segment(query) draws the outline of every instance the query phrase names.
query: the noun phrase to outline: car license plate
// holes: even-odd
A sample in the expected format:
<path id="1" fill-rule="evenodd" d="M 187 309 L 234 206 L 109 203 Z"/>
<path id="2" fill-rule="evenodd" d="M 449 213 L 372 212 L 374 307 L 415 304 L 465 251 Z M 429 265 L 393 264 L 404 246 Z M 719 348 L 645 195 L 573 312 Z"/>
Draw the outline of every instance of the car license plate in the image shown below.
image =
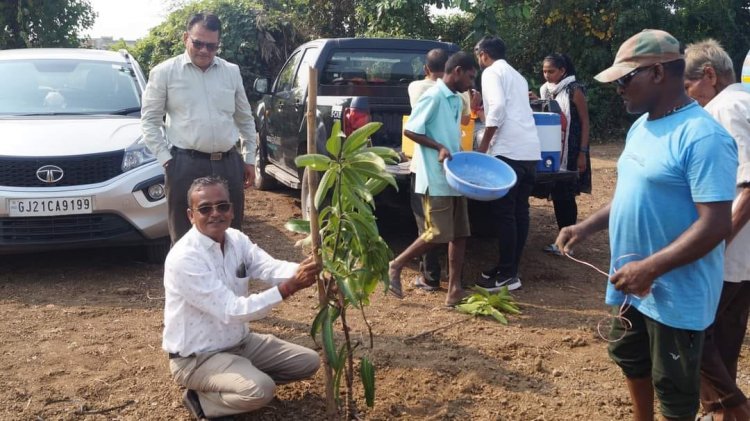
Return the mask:
<path id="1" fill-rule="evenodd" d="M 92 213 L 93 209 L 93 201 L 92 197 L 74 197 L 70 198 L 55 198 L 33 199 L 10 199 L 8 208 L 10 217 L 39 216 L 54 216 Z"/>

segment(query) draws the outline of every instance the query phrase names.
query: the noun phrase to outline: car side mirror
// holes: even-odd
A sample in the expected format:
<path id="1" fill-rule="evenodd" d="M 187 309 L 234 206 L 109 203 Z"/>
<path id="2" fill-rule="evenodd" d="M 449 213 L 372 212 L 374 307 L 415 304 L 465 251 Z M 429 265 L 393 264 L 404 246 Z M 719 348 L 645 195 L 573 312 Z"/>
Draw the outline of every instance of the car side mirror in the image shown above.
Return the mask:
<path id="1" fill-rule="evenodd" d="M 269 90 L 269 80 L 266 78 L 259 78 L 254 81 L 253 88 L 254 91 L 260 94 L 267 94 Z"/>

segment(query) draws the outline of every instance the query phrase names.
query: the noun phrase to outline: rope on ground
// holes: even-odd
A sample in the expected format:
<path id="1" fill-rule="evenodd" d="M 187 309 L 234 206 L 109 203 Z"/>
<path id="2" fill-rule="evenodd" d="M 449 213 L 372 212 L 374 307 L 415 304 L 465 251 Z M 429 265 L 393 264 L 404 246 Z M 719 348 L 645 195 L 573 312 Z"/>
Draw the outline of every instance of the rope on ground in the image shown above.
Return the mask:
<path id="1" fill-rule="evenodd" d="M 426 331 L 420 333 L 416 335 L 408 337 L 403 340 L 404 342 L 408 342 L 416 340 L 442 330 L 467 321 L 472 319 L 474 317 L 467 317 L 454 322 Z"/>
<path id="2" fill-rule="evenodd" d="M 78 415 L 103 414 L 109 412 L 121 409 L 134 403 L 134 400 L 129 400 L 122 404 L 117 406 L 112 407 L 99 410 L 84 410 L 82 406 L 80 409 L 74 412 Z"/>

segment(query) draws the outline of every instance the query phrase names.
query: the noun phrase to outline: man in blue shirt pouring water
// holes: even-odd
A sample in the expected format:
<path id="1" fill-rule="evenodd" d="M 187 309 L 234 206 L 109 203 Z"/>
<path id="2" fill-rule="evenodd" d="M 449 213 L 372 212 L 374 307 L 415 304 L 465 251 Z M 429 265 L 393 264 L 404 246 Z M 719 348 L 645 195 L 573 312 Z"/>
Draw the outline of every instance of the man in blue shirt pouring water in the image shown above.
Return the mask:
<path id="1" fill-rule="evenodd" d="M 618 161 L 618 180 L 612 202 L 581 223 L 561 230 L 556 243 L 566 254 L 578 243 L 597 231 L 609 228 L 611 255 L 610 281 L 607 286 L 606 303 L 621 309 L 610 331 L 609 354 L 625 373 L 636 420 L 653 420 L 654 391 L 659 399 L 661 416 L 669 420 L 693 420 L 698 409 L 700 379 L 699 374 L 704 329 L 713 322 L 722 284 L 724 238 L 731 232 L 731 207 L 737 163 L 737 153 L 732 137 L 685 93 L 683 82 L 684 57 L 678 41 L 668 33 L 658 30 L 644 30 L 625 41 L 618 51 L 613 66 L 594 77 L 601 82 L 614 82 L 629 113 L 642 115 L 629 130 L 624 151 Z"/>

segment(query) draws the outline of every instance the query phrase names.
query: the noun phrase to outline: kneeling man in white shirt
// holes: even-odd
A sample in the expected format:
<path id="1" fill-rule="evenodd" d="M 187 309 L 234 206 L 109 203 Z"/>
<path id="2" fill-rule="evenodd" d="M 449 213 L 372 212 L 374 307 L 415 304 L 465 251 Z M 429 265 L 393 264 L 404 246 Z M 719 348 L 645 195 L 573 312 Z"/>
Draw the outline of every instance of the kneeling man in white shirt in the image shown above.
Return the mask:
<path id="1" fill-rule="evenodd" d="M 188 191 L 188 216 L 193 226 L 189 232 L 176 243 L 167 256 L 164 275 L 165 297 L 163 348 L 169 354 L 172 377 L 179 384 L 187 388 L 183 401 L 196 419 L 209 419 L 229 416 L 259 409 L 273 399 L 276 385 L 311 377 L 318 371 L 320 361 L 318 353 L 310 349 L 278 339 L 274 336 L 250 332 L 246 322 L 263 318 L 279 303 L 299 290 L 311 286 L 320 270 L 311 257 L 299 264 L 274 259 L 240 231 L 230 228 L 233 214 L 226 180 L 216 177 L 203 177 L 195 180 Z M 250 279 L 262 280 L 274 286 L 262 292 L 248 295 L 248 283 Z"/>

